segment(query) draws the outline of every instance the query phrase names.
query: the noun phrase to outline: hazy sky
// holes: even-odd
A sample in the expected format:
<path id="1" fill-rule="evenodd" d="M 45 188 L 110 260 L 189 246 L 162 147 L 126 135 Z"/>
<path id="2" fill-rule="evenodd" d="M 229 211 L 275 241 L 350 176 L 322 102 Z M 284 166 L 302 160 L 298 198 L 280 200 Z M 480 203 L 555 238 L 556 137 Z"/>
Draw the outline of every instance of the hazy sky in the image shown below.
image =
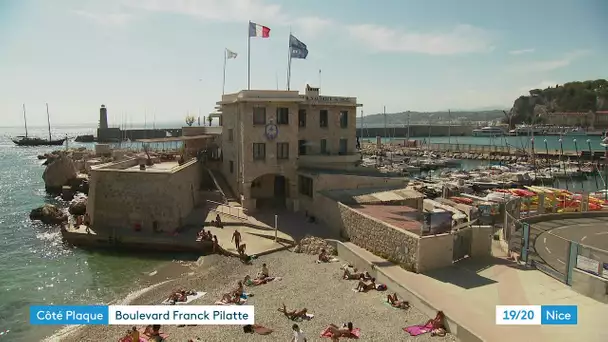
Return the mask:
<path id="1" fill-rule="evenodd" d="M 287 47 L 289 30 L 309 47 L 308 60 L 294 60 L 292 68 L 292 88 L 303 90 L 305 83 L 317 85 L 322 69 L 321 92 L 326 95 L 357 96 L 366 113 L 378 113 L 385 104 L 389 112 L 409 110 L 425 111 L 490 107 L 510 107 L 515 98 L 530 89 L 573 80 L 605 78 L 608 72 L 608 2 L 604 0 L 458 0 L 310 0 L 304 1 L 256 0 L 0 0 L 0 126 L 21 125 L 21 104 L 26 103 L 29 121 L 45 123 L 44 103 L 49 102 L 53 123 L 96 123 L 100 104 L 107 105 L 113 125 L 128 115 L 133 122 L 143 122 L 145 111 L 149 122 L 181 121 L 187 112 L 205 115 L 211 111 L 222 92 L 222 70 L 224 47 L 238 53 L 237 59 L 228 61 L 226 85 L 227 93 L 247 88 L 247 21 L 251 20 L 271 28 L 270 39 L 253 38 L 251 42 L 252 89 L 273 89 L 286 87 Z"/>

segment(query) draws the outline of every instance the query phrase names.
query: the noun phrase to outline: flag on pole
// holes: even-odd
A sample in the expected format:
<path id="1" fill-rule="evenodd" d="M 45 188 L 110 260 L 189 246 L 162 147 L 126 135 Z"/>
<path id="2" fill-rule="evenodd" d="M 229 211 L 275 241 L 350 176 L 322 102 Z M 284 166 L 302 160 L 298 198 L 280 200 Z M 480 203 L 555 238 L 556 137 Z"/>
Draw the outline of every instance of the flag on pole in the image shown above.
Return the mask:
<path id="1" fill-rule="evenodd" d="M 228 49 L 226 49 L 226 58 L 229 59 L 236 59 L 238 55 L 237 53 L 232 51 Z"/>
<path id="2" fill-rule="evenodd" d="M 270 32 L 270 28 L 267 27 L 262 25 L 257 24 L 253 22 L 249 22 L 249 37 L 254 37 L 269 38 Z"/>
<path id="3" fill-rule="evenodd" d="M 302 59 L 306 59 L 306 58 L 308 54 L 308 50 L 306 45 L 294 36 L 290 34 L 289 44 L 290 50 L 290 56 L 291 58 Z"/>

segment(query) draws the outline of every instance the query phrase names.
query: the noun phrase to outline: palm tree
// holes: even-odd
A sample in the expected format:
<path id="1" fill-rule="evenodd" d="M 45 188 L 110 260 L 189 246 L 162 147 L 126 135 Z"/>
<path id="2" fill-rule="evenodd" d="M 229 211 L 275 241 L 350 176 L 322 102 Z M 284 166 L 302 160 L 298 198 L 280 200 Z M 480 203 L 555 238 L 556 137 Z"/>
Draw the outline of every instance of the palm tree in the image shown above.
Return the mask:
<path id="1" fill-rule="evenodd" d="M 210 126 L 211 126 L 213 118 L 210 116 L 207 117 L 207 118 L 209 125 Z"/>

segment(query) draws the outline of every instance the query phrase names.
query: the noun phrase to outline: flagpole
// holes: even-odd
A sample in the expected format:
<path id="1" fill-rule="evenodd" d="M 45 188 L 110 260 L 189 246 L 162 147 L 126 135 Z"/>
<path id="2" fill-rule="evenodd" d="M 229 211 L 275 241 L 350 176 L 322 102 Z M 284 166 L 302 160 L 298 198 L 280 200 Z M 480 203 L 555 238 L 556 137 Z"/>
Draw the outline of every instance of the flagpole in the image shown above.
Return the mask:
<path id="1" fill-rule="evenodd" d="M 291 39 L 291 34 L 292 36 L 291 29 L 290 30 L 288 45 L 288 63 L 287 82 L 287 88 L 288 92 L 290 89 L 291 71 L 291 64 L 292 60 L 291 55 L 291 45 L 290 47 Z"/>
<path id="2" fill-rule="evenodd" d="M 251 37 L 250 33 L 251 21 L 249 21 L 248 30 L 247 28 L 248 37 L 248 41 L 247 48 L 248 52 L 247 63 L 247 73 L 248 73 L 247 77 L 248 87 L 247 89 L 250 90 L 250 58 L 251 56 L 250 51 L 251 53 L 250 46 L 250 41 Z"/>
<path id="3" fill-rule="evenodd" d="M 226 94 L 225 93 L 226 72 L 227 56 L 227 50 L 225 47 L 224 53 L 223 70 L 223 76 L 222 91 L 222 95 Z"/>
<path id="4" fill-rule="evenodd" d="M 319 85 L 318 85 L 320 89 L 321 87 L 321 69 L 319 69 L 319 76 L 318 74 L 319 81 Z"/>

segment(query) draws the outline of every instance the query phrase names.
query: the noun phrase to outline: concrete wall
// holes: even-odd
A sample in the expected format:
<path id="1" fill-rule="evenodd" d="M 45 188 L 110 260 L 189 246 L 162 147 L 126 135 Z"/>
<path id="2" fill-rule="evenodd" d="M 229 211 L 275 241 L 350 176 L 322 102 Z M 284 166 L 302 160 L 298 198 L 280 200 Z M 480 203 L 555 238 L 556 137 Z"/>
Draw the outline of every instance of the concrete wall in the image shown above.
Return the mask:
<path id="1" fill-rule="evenodd" d="M 492 255 L 492 251 L 493 227 L 491 226 L 476 226 L 469 228 L 472 230 L 471 257 L 488 257 Z"/>
<path id="2" fill-rule="evenodd" d="M 418 267 L 418 260 L 419 237 L 409 232 L 392 226 L 379 220 L 359 212 L 347 206 L 340 203 L 338 204 L 343 225 L 343 230 L 345 237 L 355 244 L 381 257 L 398 264 L 411 271 L 417 271 Z"/>
<path id="3" fill-rule="evenodd" d="M 444 234 L 429 236 L 424 236 L 419 238 L 419 243 L 417 261 L 418 266 L 417 271 L 421 273 L 422 272 L 429 271 L 433 269 L 451 266 L 453 263 L 453 251 L 454 239 L 452 235 L 448 233 L 449 234 Z"/>
<path id="4" fill-rule="evenodd" d="M 157 220 L 159 229 L 166 231 L 172 231 L 181 225 L 181 220 L 189 214 L 198 201 L 198 190 L 200 186 L 202 172 L 200 163 L 193 160 L 170 171 L 160 172 L 112 169 L 106 165 L 101 168 L 92 170 L 90 182 L 89 201 L 87 207 L 93 227 L 100 230 L 117 229 L 131 229 L 136 222 L 142 224 L 142 229 L 152 231 L 152 222 Z"/>
<path id="5" fill-rule="evenodd" d="M 572 283 L 571 285 L 572 289 L 579 293 L 594 299 L 601 302 L 608 304 L 608 279 L 602 278 L 575 268 L 574 267 L 572 277 Z"/>
<path id="6" fill-rule="evenodd" d="M 459 126 L 439 125 L 427 126 L 429 125 L 410 125 L 409 130 L 409 137 L 428 137 L 430 132 L 431 136 L 448 136 L 448 133 L 453 136 L 464 135 L 472 135 L 472 130 L 476 128 L 473 126 Z M 382 127 L 377 127 L 373 128 L 363 128 L 365 129 L 357 128 L 355 133 L 360 137 L 375 139 L 376 136 L 383 136 L 388 135 L 391 137 L 408 137 L 408 127 L 392 127 L 385 129 Z"/>

